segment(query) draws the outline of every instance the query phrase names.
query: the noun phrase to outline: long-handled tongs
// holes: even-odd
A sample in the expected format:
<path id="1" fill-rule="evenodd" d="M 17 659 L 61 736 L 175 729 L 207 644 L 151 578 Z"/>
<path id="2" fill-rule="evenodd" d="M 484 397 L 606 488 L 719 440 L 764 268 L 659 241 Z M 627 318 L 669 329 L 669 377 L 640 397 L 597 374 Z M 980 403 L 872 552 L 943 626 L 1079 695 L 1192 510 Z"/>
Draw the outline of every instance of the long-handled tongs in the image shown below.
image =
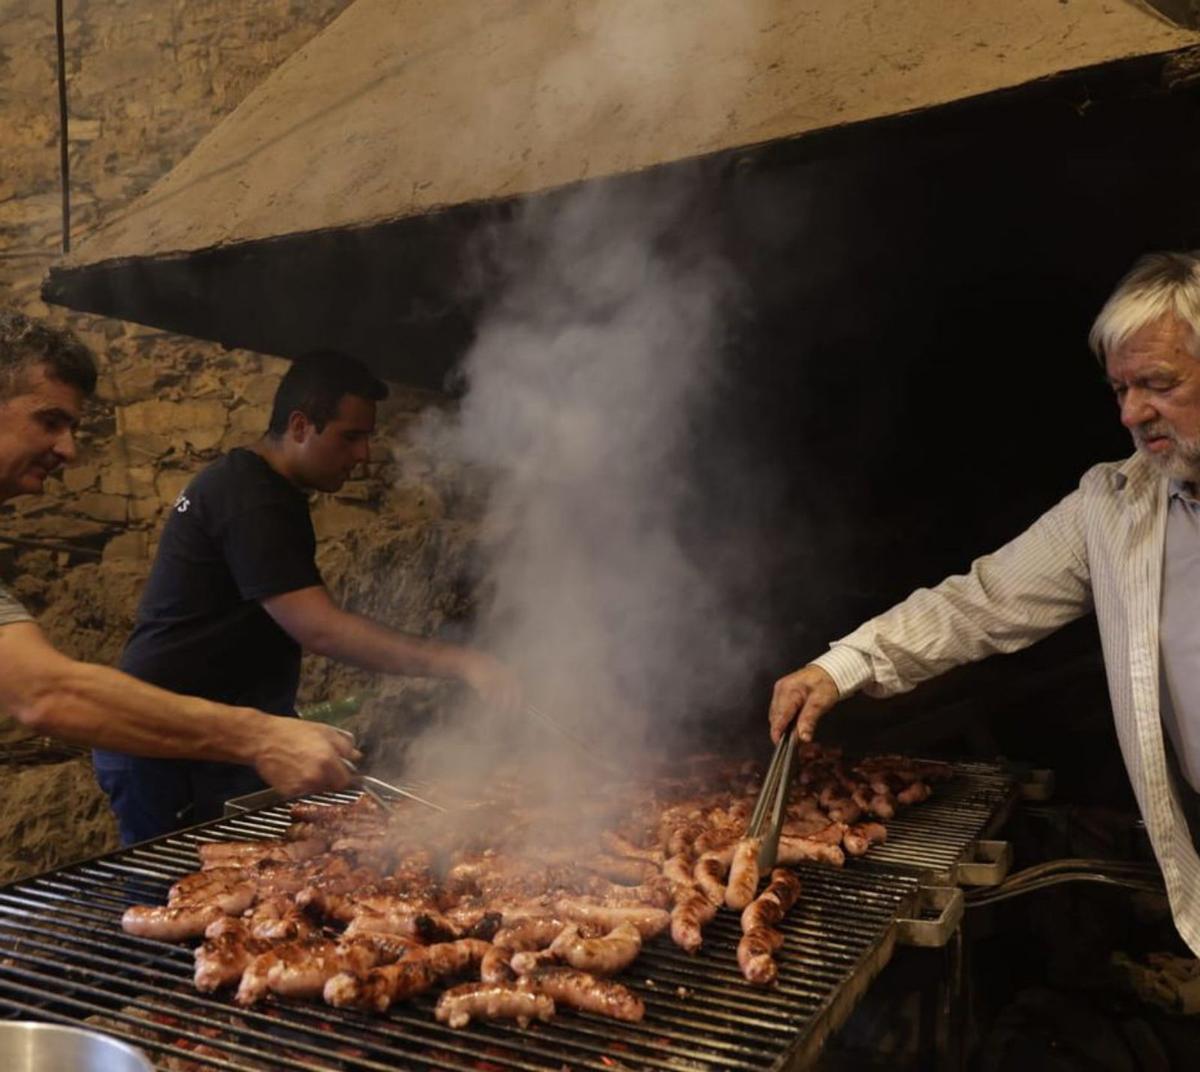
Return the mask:
<path id="1" fill-rule="evenodd" d="M 775 866 L 781 829 L 785 822 L 791 781 L 794 772 L 797 743 L 797 735 L 788 728 L 780 739 L 766 774 L 747 828 L 747 837 L 762 838 L 757 865 L 761 874 L 769 872 Z"/>
<path id="2" fill-rule="evenodd" d="M 397 797 L 408 799 L 438 812 L 446 812 L 447 808 L 421 797 L 412 791 L 360 772 L 354 762 L 344 756 L 341 761 L 354 777 L 355 784 L 387 814 L 391 814 Z M 336 731 L 346 737 L 353 743 L 357 743 L 354 733 L 342 727 L 333 726 Z"/>
<path id="3" fill-rule="evenodd" d="M 395 785 L 372 776 L 361 773 L 351 760 L 343 758 L 342 762 L 353 775 L 357 786 L 388 814 L 392 812 L 396 803 L 396 797 L 410 800 L 432 810 L 443 813 L 447 811 L 445 807 L 422 797 L 409 789 Z"/>
<path id="4" fill-rule="evenodd" d="M 591 766 L 597 767 L 613 778 L 622 778 L 626 776 L 626 772 L 616 770 L 604 760 L 598 756 L 596 746 L 586 741 L 567 728 L 559 721 L 532 704 L 526 704 L 525 712 L 572 746 Z"/>

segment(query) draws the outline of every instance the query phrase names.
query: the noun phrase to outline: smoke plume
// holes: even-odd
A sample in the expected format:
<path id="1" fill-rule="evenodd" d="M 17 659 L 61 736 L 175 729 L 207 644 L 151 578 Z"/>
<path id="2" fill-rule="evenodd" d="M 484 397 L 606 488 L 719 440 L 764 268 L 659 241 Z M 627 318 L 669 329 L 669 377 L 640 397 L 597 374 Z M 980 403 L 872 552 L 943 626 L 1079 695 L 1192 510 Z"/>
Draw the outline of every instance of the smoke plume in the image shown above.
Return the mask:
<path id="1" fill-rule="evenodd" d="M 480 258 L 491 299 L 464 367 L 468 386 L 457 423 L 425 426 L 437 446 L 494 474 L 481 563 L 486 595 L 477 639 L 520 670 L 532 703 L 628 765 L 630 757 L 674 747 L 679 729 L 744 695 L 759 636 L 755 622 L 729 604 L 730 583 L 753 564 L 726 546 L 719 551 L 702 537 L 722 503 L 695 492 L 697 466 L 728 466 L 733 446 L 715 439 L 728 327 L 739 306 L 735 278 L 723 258 L 706 201 L 712 185 L 696 172 L 686 180 L 649 178 L 595 185 L 524 204 L 513 219 L 490 231 Z M 490 720 L 496 747 L 510 754 L 518 728 Z M 427 754 L 461 753 L 427 741 Z M 473 744 L 487 732 L 474 718 Z"/>

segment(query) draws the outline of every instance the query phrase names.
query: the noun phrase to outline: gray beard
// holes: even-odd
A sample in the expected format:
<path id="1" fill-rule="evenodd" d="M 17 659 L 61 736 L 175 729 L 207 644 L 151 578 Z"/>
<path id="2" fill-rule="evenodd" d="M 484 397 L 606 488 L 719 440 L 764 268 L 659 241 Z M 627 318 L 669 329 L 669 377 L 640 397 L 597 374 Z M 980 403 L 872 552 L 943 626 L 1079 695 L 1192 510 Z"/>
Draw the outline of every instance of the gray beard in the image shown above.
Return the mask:
<path id="1" fill-rule="evenodd" d="M 1155 454 L 1144 450 L 1141 437 L 1135 433 L 1134 438 L 1135 444 L 1148 462 L 1162 474 L 1172 479 L 1194 482 L 1200 481 L 1200 439 L 1182 439 L 1169 432 L 1161 430 L 1157 434 L 1166 434 L 1173 444 L 1173 449 L 1165 454 Z"/>

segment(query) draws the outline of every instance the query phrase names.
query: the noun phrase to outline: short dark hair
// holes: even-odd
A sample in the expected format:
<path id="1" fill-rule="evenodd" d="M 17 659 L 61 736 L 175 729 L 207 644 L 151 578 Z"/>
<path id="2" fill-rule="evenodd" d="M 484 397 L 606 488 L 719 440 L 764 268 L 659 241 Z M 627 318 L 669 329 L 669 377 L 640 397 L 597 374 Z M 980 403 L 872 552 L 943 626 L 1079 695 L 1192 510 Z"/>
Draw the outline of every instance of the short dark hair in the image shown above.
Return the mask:
<path id="1" fill-rule="evenodd" d="M 21 391 L 23 375 L 33 367 L 44 366 L 49 377 L 80 389 L 86 397 L 92 395 L 96 386 L 98 373 L 94 358 L 86 346 L 68 330 L 55 328 L 44 322 L 11 310 L 0 310 L 0 401 L 5 401 Z"/>
<path id="2" fill-rule="evenodd" d="M 317 349 L 298 357 L 284 375 L 275 395 L 267 434 L 276 439 L 285 433 L 291 412 L 302 412 L 320 432 L 336 414 L 341 399 L 348 395 L 378 402 L 388 396 L 388 387 L 358 359 L 334 349 Z"/>

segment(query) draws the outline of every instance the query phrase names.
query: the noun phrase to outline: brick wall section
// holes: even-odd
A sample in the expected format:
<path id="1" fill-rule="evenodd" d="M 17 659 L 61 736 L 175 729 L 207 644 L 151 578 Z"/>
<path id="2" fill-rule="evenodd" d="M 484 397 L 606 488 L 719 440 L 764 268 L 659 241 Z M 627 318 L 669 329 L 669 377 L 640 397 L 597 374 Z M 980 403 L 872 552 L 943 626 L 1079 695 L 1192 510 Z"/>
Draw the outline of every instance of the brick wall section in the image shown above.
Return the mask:
<path id="1" fill-rule="evenodd" d="M 284 361 L 122 322 L 47 308 L 38 297 L 40 282 L 59 251 L 60 226 L 53 5 L 36 0 L 10 0 L 0 23 L 0 146 L 0 303 L 71 326 L 96 352 L 101 362 L 101 386 L 81 433 L 81 458 L 41 497 L 0 506 L 0 535 L 27 541 L 25 547 L 0 542 L 0 577 L 11 580 L 56 644 L 77 657 L 112 662 L 127 635 L 163 513 L 192 475 L 223 451 L 260 435 Z M 68 0 L 66 26 L 71 125 L 72 229 L 75 237 L 141 193 L 170 168 L 267 73 L 339 14 L 349 0 Z M 432 631 L 469 611 L 471 596 L 462 588 L 479 509 L 478 479 L 402 446 L 405 429 L 418 412 L 446 401 L 421 392 L 397 390 L 381 410 L 381 433 L 369 476 L 314 504 L 321 566 L 332 589 L 348 605 L 414 631 Z M 29 873 L 112 845 L 113 828 L 85 764 L 71 764 L 73 792 L 53 791 L 63 802 L 52 823 L 14 821 L 9 842 L 0 837 L 0 878 Z M 317 659 L 305 665 L 302 699 L 315 700 L 371 686 L 377 693 L 360 727 L 381 749 L 403 737 L 404 712 L 429 710 L 440 689 L 419 683 L 375 682 Z M 61 769 L 53 767 L 22 771 L 5 803 L 10 812 L 45 807 L 47 777 L 60 787 Z M 20 735 L 19 727 L 0 724 L 0 740 Z"/>

